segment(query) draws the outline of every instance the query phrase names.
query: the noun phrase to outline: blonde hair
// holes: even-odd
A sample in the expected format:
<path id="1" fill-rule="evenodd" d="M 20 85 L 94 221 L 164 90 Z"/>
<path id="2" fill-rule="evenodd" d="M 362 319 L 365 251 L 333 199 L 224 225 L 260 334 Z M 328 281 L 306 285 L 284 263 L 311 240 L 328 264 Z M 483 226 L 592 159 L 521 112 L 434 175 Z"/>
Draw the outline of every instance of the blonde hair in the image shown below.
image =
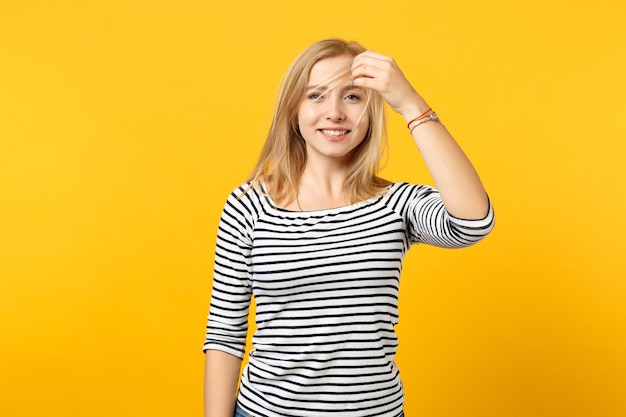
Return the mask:
<path id="1" fill-rule="evenodd" d="M 297 57 L 288 69 L 281 82 L 272 123 L 257 163 L 247 180 L 254 188 L 259 188 L 262 181 L 265 185 L 267 194 L 276 202 L 288 203 L 295 200 L 297 193 L 297 184 L 306 164 L 307 157 L 305 143 L 299 131 L 297 117 L 298 109 L 306 91 L 309 75 L 313 66 L 322 59 L 346 55 L 356 56 L 367 49 L 353 41 L 348 42 L 340 39 L 325 39 L 312 44 Z M 377 176 L 386 146 L 386 128 L 383 99 L 375 90 L 366 89 L 367 100 L 365 113 L 369 119 L 369 127 L 364 139 L 355 149 L 351 158 L 344 187 L 348 196 L 353 203 L 381 194 L 390 183 Z"/>

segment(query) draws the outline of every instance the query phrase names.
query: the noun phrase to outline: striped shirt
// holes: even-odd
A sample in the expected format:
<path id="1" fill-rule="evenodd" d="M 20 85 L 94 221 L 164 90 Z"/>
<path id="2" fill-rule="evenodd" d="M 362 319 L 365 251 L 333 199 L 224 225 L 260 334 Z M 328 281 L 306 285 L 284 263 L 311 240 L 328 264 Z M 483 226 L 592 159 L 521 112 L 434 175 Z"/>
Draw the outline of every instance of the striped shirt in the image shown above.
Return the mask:
<path id="1" fill-rule="evenodd" d="M 401 414 L 404 400 L 403 387 L 394 358 L 398 344 L 394 328 L 398 321 L 398 290 L 403 258 L 412 244 L 423 243 L 450 248 L 466 247 L 480 240 L 490 232 L 494 223 L 493 209 L 481 220 L 456 219 L 447 212 L 437 190 L 428 186 L 394 182 L 384 195 L 344 207 L 304 212 L 289 211 L 278 207 L 267 195 L 244 185 L 233 192 L 226 202 L 218 228 L 212 296 L 204 350 L 217 349 L 243 358 L 247 331 L 247 319 L 251 296 L 255 297 L 257 329 L 252 339 L 252 350 L 242 375 L 238 401 L 241 407 L 256 417 L 366 417 L 395 417 Z"/>

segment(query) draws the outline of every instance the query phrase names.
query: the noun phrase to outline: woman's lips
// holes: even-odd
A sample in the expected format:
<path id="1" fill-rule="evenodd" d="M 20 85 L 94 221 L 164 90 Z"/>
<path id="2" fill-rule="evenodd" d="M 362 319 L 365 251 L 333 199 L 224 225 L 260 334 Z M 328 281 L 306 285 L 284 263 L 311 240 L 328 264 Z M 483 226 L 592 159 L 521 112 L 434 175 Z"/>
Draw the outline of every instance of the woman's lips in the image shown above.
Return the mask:
<path id="1" fill-rule="evenodd" d="M 321 129 L 319 130 L 325 138 L 331 141 L 340 141 L 344 139 L 350 132 L 350 130 L 342 129 Z"/>

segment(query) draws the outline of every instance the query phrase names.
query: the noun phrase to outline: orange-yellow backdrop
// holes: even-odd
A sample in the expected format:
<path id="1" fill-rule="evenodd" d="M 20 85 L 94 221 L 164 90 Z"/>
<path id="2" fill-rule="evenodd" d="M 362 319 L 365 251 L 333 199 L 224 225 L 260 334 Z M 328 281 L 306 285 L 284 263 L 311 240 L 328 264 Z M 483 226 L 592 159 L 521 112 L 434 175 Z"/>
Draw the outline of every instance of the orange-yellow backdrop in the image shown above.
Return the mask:
<path id="1" fill-rule="evenodd" d="M 308 43 L 331 35 L 359 40 L 372 49 L 394 56 L 410 79 L 435 108 L 477 165 L 497 209 L 497 230 L 479 246 L 457 252 L 418 246 L 409 253 L 402 281 L 399 361 L 406 387 L 408 417 L 626 416 L 626 338 L 625 185 L 626 7 L 621 0 L 553 2 L 543 0 L 511 1 L 293 1 L 245 2 L 133 0 L 107 2 L 23 0 L 0 4 L 0 411 L 6 416 L 201 416 L 202 342 L 210 290 L 212 251 L 218 218 L 226 195 L 244 179 L 256 157 L 269 124 L 277 83 L 290 62 Z M 399 116 L 390 113 L 390 158 L 383 175 L 394 180 L 431 181 Z"/>

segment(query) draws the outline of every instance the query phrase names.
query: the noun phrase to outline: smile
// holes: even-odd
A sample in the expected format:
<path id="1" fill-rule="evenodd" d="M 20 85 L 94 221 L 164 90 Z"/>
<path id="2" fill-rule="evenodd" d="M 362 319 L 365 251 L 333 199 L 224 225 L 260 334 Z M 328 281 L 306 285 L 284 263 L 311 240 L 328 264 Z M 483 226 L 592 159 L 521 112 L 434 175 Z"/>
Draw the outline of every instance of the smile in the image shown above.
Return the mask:
<path id="1" fill-rule="evenodd" d="M 321 132 L 325 135 L 329 136 L 338 137 L 346 135 L 348 132 L 349 134 L 349 130 L 334 130 L 322 129 Z"/>

